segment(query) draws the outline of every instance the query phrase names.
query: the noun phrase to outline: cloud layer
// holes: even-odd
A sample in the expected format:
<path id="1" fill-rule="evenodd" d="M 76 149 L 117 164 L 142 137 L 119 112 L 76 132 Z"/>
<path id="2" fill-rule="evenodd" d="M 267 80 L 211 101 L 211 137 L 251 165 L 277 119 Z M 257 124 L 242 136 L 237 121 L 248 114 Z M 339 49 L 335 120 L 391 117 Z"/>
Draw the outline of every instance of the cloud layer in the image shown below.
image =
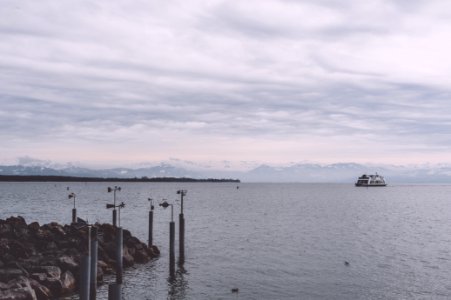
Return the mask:
<path id="1" fill-rule="evenodd" d="M 169 1 L 42 1 L 5 1 L 0 12 L 0 139 L 0 154 L 5 158 L 28 155 L 60 161 L 111 162 L 134 162 L 166 159 L 172 157 L 193 160 L 256 160 L 274 162 L 310 160 L 322 162 L 343 161 L 405 163 L 432 162 L 451 162 L 451 113 L 450 23 L 451 5 L 441 1 L 333 1 Z"/>

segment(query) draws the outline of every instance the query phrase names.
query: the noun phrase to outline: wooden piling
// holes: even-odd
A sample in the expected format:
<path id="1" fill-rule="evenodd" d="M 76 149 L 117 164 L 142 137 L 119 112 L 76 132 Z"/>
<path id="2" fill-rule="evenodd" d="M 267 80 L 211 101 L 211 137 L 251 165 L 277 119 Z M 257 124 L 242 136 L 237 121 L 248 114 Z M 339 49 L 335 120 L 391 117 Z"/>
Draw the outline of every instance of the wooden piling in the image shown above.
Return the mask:
<path id="1" fill-rule="evenodd" d="M 116 227 L 117 227 L 117 211 L 115 207 L 114 206 L 112 213 L 113 226 Z"/>
<path id="2" fill-rule="evenodd" d="M 77 208 L 73 208 L 72 211 L 72 223 L 76 223 L 77 214 L 76 209 Z"/>
<path id="3" fill-rule="evenodd" d="M 148 238 L 148 245 L 150 248 L 153 244 L 153 210 L 150 210 L 149 213 L 149 217 Z"/>
<path id="4" fill-rule="evenodd" d="M 185 258 L 185 224 L 184 215 L 185 214 L 181 213 L 179 215 L 179 264 L 184 264 Z"/>
<path id="5" fill-rule="evenodd" d="M 170 224 L 170 234 L 169 253 L 169 269 L 170 277 L 175 277 L 175 246 L 175 222 L 171 221 Z"/>

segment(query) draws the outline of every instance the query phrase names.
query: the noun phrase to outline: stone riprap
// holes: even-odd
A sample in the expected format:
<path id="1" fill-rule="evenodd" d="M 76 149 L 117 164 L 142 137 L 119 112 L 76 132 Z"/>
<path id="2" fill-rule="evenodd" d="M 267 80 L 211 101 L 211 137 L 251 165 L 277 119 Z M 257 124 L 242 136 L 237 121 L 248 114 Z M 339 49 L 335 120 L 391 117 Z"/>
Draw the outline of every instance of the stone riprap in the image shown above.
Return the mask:
<path id="1" fill-rule="evenodd" d="M 37 222 L 27 224 L 23 218 L 19 216 L 9 218 L 5 220 L 0 220 L 0 300 L 8 300 L 17 299 L 29 300 L 54 299 L 58 297 L 75 293 L 78 289 L 81 255 L 87 253 L 88 245 L 88 227 L 80 228 L 74 225 L 61 225 L 54 222 L 40 226 Z M 93 225 L 98 228 L 98 273 L 97 280 L 100 285 L 103 281 L 104 274 L 115 274 L 115 248 L 116 228 L 109 224 L 98 224 Z M 160 252 L 156 246 L 149 247 L 131 234 L 128 230 L 123 230 L 123 267 L 129 267 L 137 263 L 145 263 L 158 256 Z"/>

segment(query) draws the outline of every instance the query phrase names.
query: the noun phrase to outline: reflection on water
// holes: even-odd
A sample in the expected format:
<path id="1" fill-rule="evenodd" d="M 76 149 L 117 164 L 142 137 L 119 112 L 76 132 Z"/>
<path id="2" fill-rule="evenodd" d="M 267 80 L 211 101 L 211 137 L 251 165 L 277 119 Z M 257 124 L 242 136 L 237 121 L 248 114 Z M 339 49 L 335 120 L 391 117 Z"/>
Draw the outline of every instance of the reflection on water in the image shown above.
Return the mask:
<path id="1" fill-rule="evenodd" d="M 187 275 L 188 274 L 184 268 L 184 267 L 179 265 L 179 269 L 178 269 L 174 278 L 169 278 L 168 281 L 168 298 L 166 299 L 174 300 L 178 300 L 187 299 L 187 290 L 189 289 L 188 282 L 185 275 Z"/>
<path id="2" fill-rule="evenodd" d="M 375 189 L 361 189 L 349 184 L 259 184 L 242 183 L 237 190 L 235 184 L 217 183 L 123 183 L 117 201 L 126 203 L 126 208 L 121 213 L 121 225 L 142 241 L 147 241 L 149 196 L 158 200 L 179 198 L 175 191 L 182 189 L 189 190 L 184 205 L 186 228 L 185 255 L 185 271 L 179 267 L 174 280 L 168 282 L 168 213 L 155 208 L 154 219 L 154 244 L 161 249 L 161 257 L 143 265 L 137 265 L 124 271 L 123 300 L 165 299 L 184 300 L 222 299 L 226 300 L 243 299 L 410 299 L 418 298 L 451 299 L 451 240 L 449 236 L 451 225 L 451 186 L 393 186 Z M 52 222 L 70 223 L 72 202 L 67 199 L 67 186 L 77 194 L 77 211 L 79 216 L 91 222 L 111 223 L 111 212 L 105 209 L 105 205 L 111 202 L 111 195 L 106 192 L 111 183 L 0 183 L 0 218 L 4 219 L 12 215 L 22 214 L 28 223 L 37 221 L 41 224 Z M 98 300 L 106 300 L 108 287 L 106 283 L 99 288 Z M 240 291 L 233 293 L 235 287 Z"/>

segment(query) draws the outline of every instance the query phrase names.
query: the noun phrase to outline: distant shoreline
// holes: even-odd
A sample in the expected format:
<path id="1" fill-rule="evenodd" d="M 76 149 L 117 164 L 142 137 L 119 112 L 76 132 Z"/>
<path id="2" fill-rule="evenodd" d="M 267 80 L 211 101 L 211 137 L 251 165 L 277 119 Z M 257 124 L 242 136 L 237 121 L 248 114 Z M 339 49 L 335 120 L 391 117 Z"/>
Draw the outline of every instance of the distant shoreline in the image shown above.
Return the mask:
<path id="1" fill-rule="evenodd" d="M 55 176 L 27 175 L 0 175 L 0 182 L 233 182 L 238 183 L 241 181 L 238 179 L 216 179 L 212 178 L 204 179 L 199 179 L 180 177 L 158 177 L 150 178 L 146 177 L 136 178 L 111 178 L 89 177 L 61 176 Z"/>

